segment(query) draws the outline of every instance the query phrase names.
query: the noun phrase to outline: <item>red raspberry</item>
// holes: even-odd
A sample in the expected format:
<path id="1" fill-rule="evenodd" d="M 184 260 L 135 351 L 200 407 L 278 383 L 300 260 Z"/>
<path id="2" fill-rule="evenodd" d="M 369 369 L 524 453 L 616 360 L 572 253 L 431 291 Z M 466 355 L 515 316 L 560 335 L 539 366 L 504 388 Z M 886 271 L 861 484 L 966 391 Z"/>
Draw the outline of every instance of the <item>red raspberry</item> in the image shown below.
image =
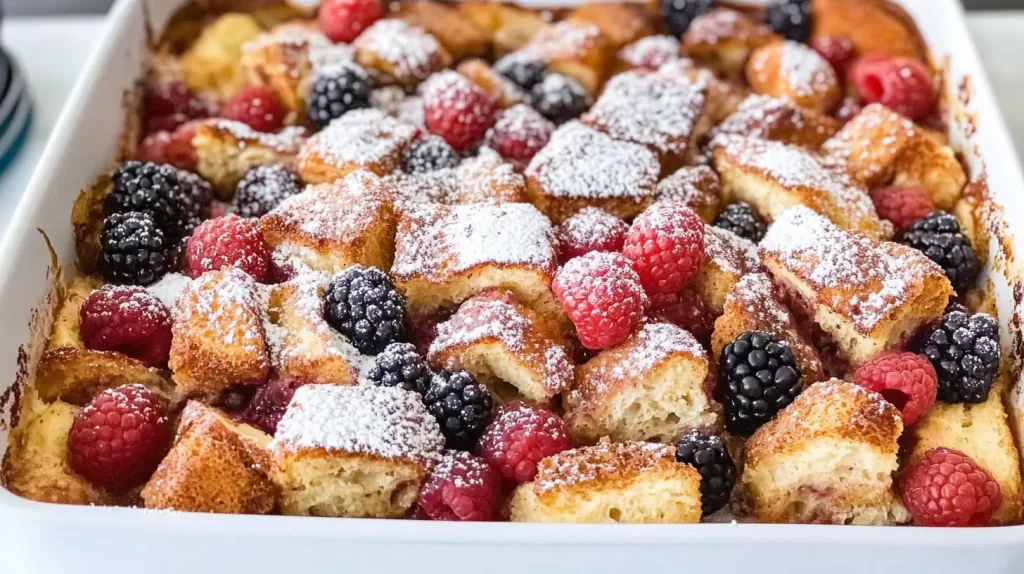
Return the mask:
<path id="1" fill-rule="evenodd" d="M 457 150 L 465 150 L 482 140 L 495 119 L 496 109 L 496 102 L 490 94 L 460 74 L 449 70 L 430 77 L 424 88 L 423 100 L 425 123 L 429 131 L 445 139 L 447 143 Z"/>
<path id="2" fill-rule="evenodd" d="M 258 229 L 257 220 L 244 218 L 233 214 L 205 221 L 196 228 L 188 241 L 186 249 L 186 263 L 190 277 L 195 278 L 208 271 L 234 266 L 248 273 L 258 282 L 263 282 L 267 279 L 270 260 L 270 251 Z"/>
<path id="3" fill-rule="evenodd" d="M 142 287 L 105 285 L 89 294 L 80 310 L 80 336 L 86 347 L 93 350 L 119 352 L 144 362 L 149 366 L 157 368 L 164 367 L 168 361 L 172 335 L 172 321 L 170 312 L 158 298 Z"/>
<path id="4" fill-rule="evenodd" d="M 164 407 L 153 392 L 138 383 L 106 390 L 98 395 L 76 415 L 68 438 L 69 462 L 72 469 L 92 483 L 116 491 L 124 491 L 143 483 L 151 476 L 167 451 L 171 435 L 170 422 Z"/>
<path id="5" fill-rule="evenodd" d="M 870 195 L 879 216 L 892 222 L 899 232 L 908 227 L 916 220 L 926 216 L 937 209 L 926 191 L 918 187 L 884 187 L 870 190 Z"/>
<path id="6" fill-rule="evenodd" d="M 294 380 L 272 379 L 256 391 L 241 417 L 243 421 L 271 435 L 275 434 L 277 427 L 294 395 L 295 391 L 305 383 Z"/>
<path id="7" fill-rule="evenodd" d="M 679 292 L 695 276 L 704 260 L 704 224 L 697 214 L 680 202 L 661 201 L 654 204 L 634 220 L 623 248 L 623 254 L 630 259 L 648 294 Z"/>
<path id="8" fill-rule="evenodd" d="M 843 78 L 856 56 L 855 48 L 851 41 L 847 38 L 842 36 L 822 36 L 814 39 L 811 43 L 811 47 L 830 63 L 839 78 Z"/>
<path id="9" fill-rule="evenodd" d="M 536 153 L 546 145 L 555 128 L 554 124 L 531 107 L 524 104 L 518 104 L 500 113 L 496 122 L 488 133 L 487 144 L 504 158 L 521 169 L 526 166 Z"/>
<path id="10" fill-rule="evenodd" d="M 629 228 L 628 224 L 614 216 L 598 208 L 588 207 L 583 209 L 562 223 L 556 230 L 562 263 L 593 251 L 618 252 L 622 250 Z"/>
<path id="11" fill-rule="evenodd" d="M 318 18 L 321 31 L 334 43 L 351 43 L 367 28 L 384 15 L 384 6 L 380 0 L 324 0 L 321 5 Z"/>
<path id="12" fill-rule="evenodd" d="M 880 103 L 901 114 L 915 121 L 925 120 L 933 111 L 935 103 L 935 93 L 930 72 L 922 63 L 914 59 L 905 57 L 889 58 L 873 54 L 857 61 L 850 70 L 854 86 L 863 104 Z"/>
<path id="13" fill-rule="evenodd" d="M 841 122 L 844 123 L 848 122 L 861 112 L 863 108 L 858 99 L 854 97 L 845 97 L 841 102 L 839 106 L 834 113 L 834 117 Z"/>
<path id="14" fill-rule="evenodd" d="M 284 112 L 273 92 L 263 86 L 248 86 L 237 92 L 224 106 L 221 112 L 222 118 L 243 122 L 257 131 L 265 133 L 274 133 L 282 128 L 284 120 Z"/>
<path id="15" fill-rule="evenodd" d="M 635 330 L 641 319 L 648 302 L 639 278 L 627 259 L 618 253 L 592 252 L 570 260 L 557 272 L 552 285 L 554 293 L 565 309 L 576 327 L 578 337 L 582 345 L 590 349 L 598 350 L 613 346 L 623 341 Z"/>
<path id="16" fill-rule="evenodd" d="M 854 383 L 880 394 L 900 411 L 905 426 L 912 425 L 931 408 L 936 399 L 937 389 L 937 375 L 930 361 L 924 356 L 906 352 L 894 352 L 878 356 L 861 365 L 854 373 L 853 378 Z"/>
<path id="17" fill-rule="evenodd" d="M 483 460 L 469 453 L 461 451 L 448 451 L 434 468 L 421 490 L 414 515 L 418 519 L 456 521 L 490 521 L 494 519 L 501 494 L 501 475 Z"/>
<path id="18" fill-rule="evenodd" d="M 528 482 L 534 478 L 537 472 L 537 464 L 543 459 L 573 447 L 563 421 L 555 413 L 518 402 L 512 402 L 499 408 L 493 421 L 485 429 L 478 443 L 478 454 L 505 478 L 516 483 Z"/>
<path id="19" fill-rule="evenodd" d="M 1002 493 L 999 485 L 988 471 L 980 467 L 964 453 L 949 448 L 935 448 L 928 451 L 907 469 L 902 479 L 902 499 L 912 516 L 914 524 L 921 526 L 988 526 L 994 513 L 1002 503 Z"/>
<path id="20" fill-rule="evenodd" d="M 144 98 L 145 133 L 161 131 L 173 132 L 178 126 L 192 120 L 207 117 L 213 112 L 207 103 L 193 94 L 185 84 L 180 82 L 150 84 Z"/>
<path id="21" fill-rule="evenodd" d="M 196 122 L 188 122 L 178 127 L 174 132 L 160 131 L 147 135 L 141 142 L 137 156 L 140 161 L 145 161 L 170 164 L 181 169 L 192 171 L 196 168 L 198 160 L 195 150 L 191 143 L 196 131 Z"/>
<path id="22" fill-rule="evenodd" d="M 690 332 L 700 343 L 709 345 L 714 326 L 714 318 L 707 308 L 702 298 L 692 289 L 688 288 L 678 293 L 658 294 L 651 296 L 651 305 L 647 315 L 654 318 L 673 324 Z"/>

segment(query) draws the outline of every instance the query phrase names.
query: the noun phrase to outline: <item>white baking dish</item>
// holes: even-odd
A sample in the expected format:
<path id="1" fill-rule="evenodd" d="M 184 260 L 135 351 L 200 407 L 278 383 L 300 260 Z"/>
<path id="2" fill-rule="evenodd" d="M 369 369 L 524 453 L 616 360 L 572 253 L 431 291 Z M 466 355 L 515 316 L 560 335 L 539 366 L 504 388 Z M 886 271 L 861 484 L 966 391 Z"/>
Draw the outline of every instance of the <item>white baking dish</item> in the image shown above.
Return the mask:
<path id="1" fill-rule="evenodd" d="M 253 516 L 224 516 L 53 505 L 29 502 L 0 488 L 0 572 L 17 574 L 141 572 L 320 572 L 325 571 L 424 572 L 673 572 L 902 573 L 913 572 L 957 573 L 1024 572 L 1024 526 L 980 529 L 949 529 L 706 524 L 678 526 L 471 524 Z M 121 0 L 111 14 L 107 32 L 71 97 L 0 248 L 0 390 L 13 386 L 19 365 L 32 369 L 34 349 L 20 345 L 32 339 L 33 310 L 46 300 L 51 259 L 38 228 L 45 231 L 62 263 L 75 260 L 69 215 L 76 192 L 112 166 L 124 120 L 122 98 L 144 67 L 147 30 L 160 29 L 182 0 Z M 974 116 L 974 130 L 961 130 L 961 148 L 973 163 L 975 178 L 985 174 L 984 157 L 991 191 L 1019 238 L 1024 238 L 1024 181 L 1007 133 L 964 24 L 958 0 L 902 0 L 920 26 L 937 57 L 950 56 L 954 107 L 966 99 Z M 1024 253 L 1024 242 L 1011 240 L 1008 250 L 993 244 L 992 278 L 997 290 L 1007 350 L 1020 346 L 1019 326 L 1011 337 L 1008 326 L 1018 310 L 1011 285 L 1020 285 L 1010 252 Z M 6 404 L 0 426 L 0 453 L 6 448 L 10 406 Z M 36 332 L 47 328 L 35 321 Z"/>

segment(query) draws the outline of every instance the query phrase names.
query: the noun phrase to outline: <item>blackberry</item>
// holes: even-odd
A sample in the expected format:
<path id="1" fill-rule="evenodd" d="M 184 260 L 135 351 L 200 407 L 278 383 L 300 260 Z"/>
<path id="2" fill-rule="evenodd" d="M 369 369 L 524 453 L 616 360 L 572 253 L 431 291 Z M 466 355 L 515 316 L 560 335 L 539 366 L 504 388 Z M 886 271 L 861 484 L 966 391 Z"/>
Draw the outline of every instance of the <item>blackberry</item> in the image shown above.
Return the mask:
<path id="1" fill-rule="evenodd" d="M 922 252 L 930 259 L 943 268 L 947 277 L 958 294 L 962 294 L 973 285 L 979 273 L 979 265 L 977 257 L 969 239 L 962 234 L 957 220 L 952 214 L 942 211 L 937 211 L 915 221 L 900 236 L 899 241 Z"/>
<path id="2" fill-rule="evenodd" d="M 377 355 L 391 343 L 405 339 L 407 328 L 405 299 L 397 290 L 389 277 L 377 268 L 355 265 L 344 270 L 332 279 L 325 294 L 325 318 L 331 326 L 346 337 L 362 354 Z"/>
<path id="3" fill-rule="evenodd" d="M 447 441 L 448 448 L 469 451 L 474 447 L 491 416 L 493 407 L 493 400 L 487 388 L 475 380 L 469 373 L 462 371 L 440 371 L 433 376 L 428 390 L 424 396 L 424 403 L 431 414 L 436 418 Z"/>
<path id="4" fill-rule="evenodd" d="M 809 40 L 812 20 L 812 10 L 810 0 L 776 0 L 766 7 L 765 14 L 765 20 L 777 33 L 790 40 L 805 43 Z"/>
<path id="5" fill-rule="evenodd" d="M 743 333 L 723 349 L 720 360 L 718 390 L 726 417 L 726 429 L 736 434 L 748 436 L 791 403 L 801 390 L 801 372 L 796 363 L 789 345 L 766 333 L 754 331 Z"/>
<path id="6" fill-rule="evenodd" d="M 251 218 L 258 218 L 274 209 L 285 199 L 300 192 L 302 183 L 298 176 L 283 166 L 274 164 L 258 166 L 248 171 L 236 187 L 235 195 L 233 200 L 232 211 L 242 217 Z"/>
<path id="7" fill-rule="evenodd" d="M 520 88 L 528 92 L 536 85 L 542 81 L 547 71 L 546 65 L 539 59 L 520 53 L 511 53 L 498 60 L 493 67 L 495 72 L 507 79 Z"/>
<path id="8" fill-rule="evenodd" d="M 171 165 L 148 162 L 128 161 L 121 165 L 112 177 L 112 190 L 105 201 L 103 215 L 108 216 L 115 213 L 142 212 L 150 215 L 172 243 L 190 235 L 193 229 L 209 216 L 212 199 L 212 189 L 208 183 L 198 176 L 178 169 Z"/>
<path id="9" fill-rule="evenodd" d="M 748 204 L 740 202 L 728 205 L 713 221 L 714 226 L 734 233 L 755 243 L 759 243 L 763 238 L 767 230 L 767 224 Z"/>
<path id="10" fill-rule="evenodd" d="M 374 364 L 367 370 L 367 378 L 376 386 L 396 387 L 421 394 L 426 393 L 431 381 L 432 374 L 424 358 L 411 343 L 399 343 L 390 343 L 380 354 L 375 357 Z"/>
<path id="11" fill-rule="evenodd" d="M 988 314 L 978 313 L 970 315 L 958 309 L 947 313 L 922 341 L 919 352 L 927 357 L 934 367 L 938 376 L 938 400 L 949 403 L 981 403 L 987 399 L 1000 362 L 999 332 L 995 319 Z"/>
<path id="12" fill-rule="evenodd" d="M 332 70 L 327 74 L 317 75 L 306 101 L 308 118 L 316 126 L 323 128 L 333 120 L 340 117 L 350 110 L 370 107 L 371 84 L 369 74 L 357 64 L 347 63 Z"/>
<path id="13" fill-rule="evenodd" d="M 696 17 L 710 10 L 714 4 L 714 0 L 661 0 L 661 13 L 667 25 L 674 36 L 680 39 L 688 29 Z"/>
<path id="14" fill-rule="evenodd" d="M 411 144 L 404 153 L 403 162 L 403 171 L 410 174 L 417 174 L 435 171 L 445 168 L 453 168 L 459 165 L 461 158 L 457 152 L 441 137 L 434 135 L 430 135 L 419 139 Z"/>
<path id="15" fill-rule="evenodd" d="M 167 238 L 151 214 L 143 212 L 112 213 L 105 218 L 100 240 L 101 250 L 99 264 L 100 272 L 107 283 L 145 286 L 157 282 L 169 269 L 170 263 Z"/>
<path id="16" fill-rule="evenodd" d="M 531 89 L 531 99 L 533 107 L 544 116 L 556 124 L 560 124 L 579 117 L 590 106 L 590 97 L 584 88 L 575 80 L 564 75 L 552 73 L 545 76 L 543 80 Z"/>
<path id="17" fill-rule="evenodd" d="M 678 462 L 689 464 L 695 468 L 701 476 L 701 485 L 702 515 L 707 516 L 722 508 L 728 502 L 735 483 L 736 475 L 736 466 L 727 449 L 720 437 L 708 435 L 697 430 L 693 430 L 679 440 L 676 446 L 675 458 Z"/>

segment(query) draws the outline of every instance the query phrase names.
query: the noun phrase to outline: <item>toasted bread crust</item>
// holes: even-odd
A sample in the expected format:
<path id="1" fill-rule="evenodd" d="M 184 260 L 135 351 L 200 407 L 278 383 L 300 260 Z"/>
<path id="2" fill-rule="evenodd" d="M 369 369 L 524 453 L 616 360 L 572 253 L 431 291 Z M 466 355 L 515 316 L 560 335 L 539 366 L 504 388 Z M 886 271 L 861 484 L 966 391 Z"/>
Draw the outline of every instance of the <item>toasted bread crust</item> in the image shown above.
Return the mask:
<path id="1" fill-rule="evenodd" d="M 490 50 L 491 39 L 490 32 L 454 8 L 447 5 L 425 0 L 402 2 L 392 15 L 422 28 L 436 38 L 456 63 L 467 58 L 486 56 Z"/>
<path id="2" fill-rule="evenodd" d="M 694 59 L 729 78 L 737 79 L 743 76 L 745 63 L 753 50 L 779 39 L 770 27 L 742 13 L 726 8 L 715 8 L 695 18 L 683 36 L 682 41 L 685 53 Z"/>
<path id="3" fill-rule="evenodd" d="M 265 134 L 257 132 L 240 122 L 221 119 L 212 119 L 198 122 L 192 144 L 198 159 L 197 172 L 212 184 L 219 199 L 228 200 L 233 196 L 236 185 L 249 170 L 260 165 L 288 163 L 295 157 L 306 137 L 305 128 L 289 127 L 277 134 Z"/>
<path id="4" fill-rule="evenodd" d="M 875 52 L 885 52 L 893 56 L 908 56 L 927 63 L 927 46 L 914 21 L 905 10 L 890 0 L 813 0 L 812 7 L 815 17 L 813 21 L 812 37 L 840 36 L 850 39 L 858 54 L 869 54 Z"/>
<path id="5" fill-rule="evenodd" d="M 541 29 L 534 34 L 524 49 L 544 61 L 550 70 L 575 79 L 592 95 L 596 95 L 612 69 L 616 51 L 598 26 L 584 21 L 563 20 Z"/>
<path id="6" fill-rule="evenodd" d="M 791 101 L 800 106 L 823 113 L 827 113 L 835 108 L 842 96 L 840 80 L 827 60 L 805 45 L 790 41 L 777 41 L 755 49 L 751 55 L 746 67 L 746 78 L 753 91 Z"/>
<path id="7" fill-rule="evenodd" d="M 777 98 L 758 94 L 746 97 L 735 112 L 714 128 L 713 135 L 724 134 L 743 135 L 776 141 L 809 149 L 816 150 L 839 130 L 840 126 L 839 122 L 830 116 L 800 107 L 793 103 Z"/>
<path id="8" fill-rule="evenodd" d="M 694 167 L 683 167 L 660 181 L 657 185 L 657 200 L 680 201 L 699 215 L 705 223 L 711 223 L 719 213 L 722 201 L 720 180 L 717 173 L 708 166 L 696 166 Z"/>

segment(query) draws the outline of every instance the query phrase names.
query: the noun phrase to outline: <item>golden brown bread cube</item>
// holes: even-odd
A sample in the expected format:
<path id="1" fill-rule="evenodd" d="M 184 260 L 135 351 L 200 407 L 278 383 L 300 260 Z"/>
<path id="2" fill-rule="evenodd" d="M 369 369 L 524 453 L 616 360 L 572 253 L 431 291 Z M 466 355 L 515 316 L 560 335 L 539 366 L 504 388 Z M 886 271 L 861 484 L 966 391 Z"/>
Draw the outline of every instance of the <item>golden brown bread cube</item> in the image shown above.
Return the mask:
<path id="1" fill-rule="evenodd" d="M 682 167 L 662 180 L 657 184 L 656 193 L 658 201 L 664 200 L 681 202 L 698 214 L 704 222 L 711 223 L 718 214 L 721 206 L 721 187 L 718 174 L 708 166 Z"/>
<path id="2" fill-rule="evenodd" d="M 849 38 L 858 54 L 869 54 L 875 52 L 884 52 L 893 56 L 904 56 L 916 58 L 923 62 L 928 62 L 928 50 L 925 42 L 912 19 L 897 3 L 890 0 L 813 0 L 812 9 L 815 16 L 812 23 L 812 37 L 839 36 Z"/>
<path id="3" fill-rule="evenodd" d="M 248 425 L 233 422 L 215 409 L 196 401 L 189 401 L 181 415 L 175 440 L 170 450 L 141 492 L 141 497 L 146 508 L 199 512 L 236 514 L 266 514 L 275 507 L 277 491 L 268 474 L 271 468 L 271 456 L 266 447 L 272 437 Z"/>
<path id="4" fill-rule="evenodd" d="M 490 32 L 453 7 L 429 0 L 415 0 L 401 3 L 393 16 L 420 27 L 435 37 L 456 62 L 473 57 L 486 57 L 490 51 Z"/>
<path id="5" fill-rule="evenodd" d="M 842 96 L 841 83 L 830 63 L 814 50 L 802 43 L 787 41 L 769 43 L 753 51 L 746 67 L 746 79 L 755 92 L 791 101 L 800 106 L 826 114 L 835 108 Z"/>
<path id="6" fill-rule="evenodd" d="M 686 54 L 702 64 L 709 67 L 725 77 L 737 80 L 743 79 L 745 65 L 752 51 L 779 38 L 770 27 L 742 13 L 726 8 L 715 8 L 696 17 L 682 37 L 683 48 Z"/>
<path id="7" fill-rule="evenodd" d="M 706 304 L 716 315 L 721 313 L 728 293 L 736 283 L 745 275 L 759 271 L 761 267 L 757 252 L 757 248 L 754 243 L 727 230 L 709 225 L 705 225 L 704 239 L 705 255 L 704 260 L 692 283 L 694 289 Z"/>
<path id="8" fill-rule="evenodd" d="M 596 95 L 607 77 L 611 72 L 617 50 L 611 45 L 598 26 L 582 21 L 562 20 L 538 31 L 523 49 L 526 53 L 543 61 L 551 72 L 567 76 L 577 81 L 590 95 Z"/>
<path id="9" fill-rule="evenodd" d="M 400 167 L 403 150 L 415 139 L 418 132 L 416 126 L 389 116 L 377 109 L 357 109 L 349 112 L 334 121 L 307 141 L 299 154 L 299 174 L 307 184 L 330 183 L 360 169 L 367 170 L 381 176 L 392 173 Z"/>
<path id="10" fill-rule="evenodd" d="M 464 160 L 455 168 L 443 168 L 423 173 L 397 173 L 386 177 L 385 182 L 390 185 L 399 211 L 404 205 L 425 203 L 454 204 L 489 203 L 495 204 L 524 202 L 526 197 L 526 183 L 524 177 L 515 171 L 515 167 L 488 148 L 482 148 L 479 155 Z"/>
<path id="11" fill-rule="evenodd" d="M 231 120 L 214 119 L 198 122 L 192 144 L 198 159 L 197 172 L 212 184 L 218 197 L 223 200 L 230 200 L 234 193 L 236 185 L 249 170 L 257 166 L 291 162 L 299 152 L 306 138 L 306 130 L 301 127 L 289 127 L 275 134 L 257 132 L 244 123 Z"/>
<path id="12" fill-rule="evenodd" d="M 742 84 L 721 79 L 708 69 L 696 65 L 694 61 L 688 58 L 680 58 L 662 64 L 658 69 L 658 74 L 673 77 L 686 77 L 695 82 L 703 84 L 707 90 L 707 111 L 712 124 L 716 125 L 720 123 L 733 113 L 744 99 L 750 95 L 750 90 Z"/>
<path id="13" fill-rule="evenodd" d="M 616 70 L 620 72 L 636 69 L 647 69 L 656 70 L 662 65 L 682 58 L 681 43 L 676 37 L 668 35 L 651 35 L 639 39 L 621 48 L 617 54 Z"/>
<path id="14" fill-rule="evenodd" d="M 840 123 L 829 115 L 802 108 L 789 101 L 760 94 L 755 94 L 744 99 L 737 109 L 713 130 L 712 134 L 731 134 L 775 141 L 806 148 L 810 150 L 816 150 L 840 129 Z"/>
<path id="15" fill-rule="evenodd" d="M 606 39 L 612 50 L 617 51 L 623 47 L 643 37 L 653 34 L 654 30 L 650 16 L 642 7 L 625 3 L 595 2 L 581 5 L 572 10 L 567 17 L 567 20 L 596 26 Z"/>
<path id="16" fill-rule="evenodd" d="M 417 86 L 431 75 L 449 67 L 453 58 L 437 39 L 421 27 L 400 19 L 386 18 L 375 22 L 365 30 L 360 35 L 353 43 L 355 61 L 376 76 L 378 85 L 395 84 L 409 88 Z"/>
<path id="17" fill-rule="evenodd" d="M 471 20 L 491 32 L 495 56 L 501 56 L 518 50 L 528 43 L 532 36 L 548 24 L 537 12 L 499 3 L 489 2 L 459 2 L 458 9 Z"/>
<path id="18" fill-rule="evenodd" d="M 264 86 L 272 91 L 286 113 L 285 123 L 290 124 L 300 123 L 306 120 L 305 101 L 312 83 L 313 64 L 311 58 L 311 50 L 328 48 L 330 43 L 313 24 L 292 22 L 279 26 L 242 46 L 241 63 L 245 70 L 249 84 Z"/>
<path id="19" fill-rule="evenodd" d="M 180 62 L 185 82 L 194 92 L 213 92 L 222 99 L 227 99 L 245 84 L 246 76 L 241 63 L 242 48 L 244 44 L 258 37 L 262 31 L 260 25 L 251 15 L 239 13 L 226 13 L 202 29 L 202 33 L 182 56 Z"/>

